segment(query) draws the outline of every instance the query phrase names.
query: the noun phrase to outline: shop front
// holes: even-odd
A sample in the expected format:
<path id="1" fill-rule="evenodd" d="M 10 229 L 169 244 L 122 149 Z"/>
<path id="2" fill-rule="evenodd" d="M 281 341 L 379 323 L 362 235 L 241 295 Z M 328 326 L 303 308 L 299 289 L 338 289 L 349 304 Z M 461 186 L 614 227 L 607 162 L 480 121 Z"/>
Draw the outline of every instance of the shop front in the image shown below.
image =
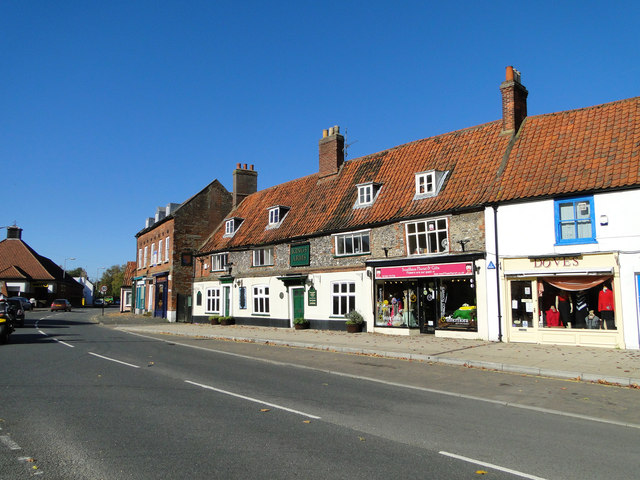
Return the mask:
<path id="1" fill-rule="evenodd" d="M 375 302 L 374 327 L 377 332 L 411 335 L 420 333 L 433 334 L 437 331 L 464 332 L 478 332 L 477 297 L 475 282 L 475 260 L 467 257 L 464 261 L 422 264 L 390 264 L 386 262 L 370 262 L 369 265 L 374 267 L 375 276 L 374 289 Z"/>
<path id="2" fill-rule="evenodd" d="M 509 341 L 553 344 L 616 347 L 624 348 L 624 343 L 619 304 L 620 295 L 619 278 L 616 255 L 612 253 L 565 255 L 550 257 L 502 258 L 507 305 L 506 312 L 507 329 Z"/>

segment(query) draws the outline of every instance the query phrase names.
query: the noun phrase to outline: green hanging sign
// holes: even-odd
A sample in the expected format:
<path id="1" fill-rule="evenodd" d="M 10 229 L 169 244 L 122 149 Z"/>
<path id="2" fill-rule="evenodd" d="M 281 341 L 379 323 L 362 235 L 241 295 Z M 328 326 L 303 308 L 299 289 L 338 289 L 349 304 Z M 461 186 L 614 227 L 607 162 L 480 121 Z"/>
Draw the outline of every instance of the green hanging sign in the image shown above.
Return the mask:
<path id="1" fill-rule="evenodd" d="M 317 306 L 317 293 L 316 289 L 312 286 L 313 287 L 310 287 L 307 293 L 308 297 L 308 306 Z"/>

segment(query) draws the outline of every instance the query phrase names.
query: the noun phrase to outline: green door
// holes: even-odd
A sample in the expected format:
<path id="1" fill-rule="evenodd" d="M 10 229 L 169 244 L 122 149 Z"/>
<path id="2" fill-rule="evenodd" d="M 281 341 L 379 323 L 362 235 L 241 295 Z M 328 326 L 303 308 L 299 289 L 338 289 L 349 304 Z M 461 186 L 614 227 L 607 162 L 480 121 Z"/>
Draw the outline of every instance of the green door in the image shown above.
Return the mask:
<path id="1" fill-rule="evenodd" d="M 224 316 L 230 316 L 230 287 L 223 287 L 224 300 Z"/>
<path id="2" fill-rule="evenodd" d="M 300 288 L 292 289 L 293 301 L 293 318 L 304 318 L 304 289 Z"/>

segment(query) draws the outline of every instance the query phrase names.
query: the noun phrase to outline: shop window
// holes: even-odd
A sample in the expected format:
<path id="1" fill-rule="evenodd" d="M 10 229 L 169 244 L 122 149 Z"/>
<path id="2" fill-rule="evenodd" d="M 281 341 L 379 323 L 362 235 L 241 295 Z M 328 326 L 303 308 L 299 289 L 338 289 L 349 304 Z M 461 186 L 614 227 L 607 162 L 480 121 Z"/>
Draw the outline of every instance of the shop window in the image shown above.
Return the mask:
<path id="1" fill-rule="evenodd" d="M 538 280 L 539 297 L 538 302 L 541 313 L 539 326 L 545 328 L 603 330 L 616 330 L 614 294 L 613 294 L 611 277 L 575 277 L 570 280 L 559 278 L 545 277 Z"/>
<path id="2" fill-rule="evenodd" d="M 267 314 L 270 312 L 269 291 L 269 286 L 253 286 L 253 307 L 254 305 L 253 313 L 262 314 Z"/>
<path id="3" fill-rule="evenodd" d="M 273 265 L 273 247 L 264 248 L 253 250 L 253 266 L 269 266 Z"/>
<path id="4" fill-rule="evenodd" d="M 441 253 L 447 252 L 449 244 L 448 239 L 448 222 L 446 218 L 406 223 L 406 237 L 408 252 L 409 255 L 415 255 Z"/>
<path id="5" fill-rule="evenodd" d="M 376 315 L 375 326 L 396 327 L 418 327 L 418 320 L 419 316 L 418 307 L 418 283 L 414 281 L 394 281 L 380 283 L 377 288 Z"/>
<path id="6" fill-rule="evenodd" d="M 220 305 L 221 293 L 219 288 L 211 288 L 207 290 L 207 298 L 206 313 L 220 313 Z"/>
<path id="7" fill-rule="evenodd" d="M 355 310 L 355 282 L 336 282 L 332 284 L 332 315 L 337 316 L 343 316 L 351 311 Z"/>
<path id="8" fill-rule="evenodd" d="M 512 312 L 511 316 L 512 326 L 517 328 L 521 328 L 525 329 L 534 327 L 533 318 L 533 298 L 532 291 L 533 289 L 531 281 L 511 281 L 511 308 Z"/>
<path id="9" fill-rule="evenodd" d="M 370 253 L 370 231 L 360 232 L 338 235 L 335 236 L 335 248 L 336 256 L 343 256 L 365 254 Z"/>
<path id="10" fill-rule="evenodd" d="M 228 253 L 221 253 L 219 254 L 215 254 L 211 256 L 211 271 L 221 271 L 225 269 L 225 267 L 228 263 Z"/>
<path id="11" fill-rule="evenodd" d="M 595 232 L 595 222 L 593 204 L 593 197 L 580 197 L 580 198 L 556 200 L 555 206 L 556 240 L 557 244 L 571 244 L 596 243 Z"/>

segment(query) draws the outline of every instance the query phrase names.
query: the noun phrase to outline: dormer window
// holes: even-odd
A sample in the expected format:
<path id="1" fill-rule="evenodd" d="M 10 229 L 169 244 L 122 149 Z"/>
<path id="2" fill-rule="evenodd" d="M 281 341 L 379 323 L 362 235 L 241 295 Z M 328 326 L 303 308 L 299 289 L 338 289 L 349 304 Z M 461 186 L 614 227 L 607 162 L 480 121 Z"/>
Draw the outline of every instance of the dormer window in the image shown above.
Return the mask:
<path id="1" fill-rule="evenodd" d="M 421 172 L 415 174 L 415 195 L 414 200 L 436 196 L 439 192 L 448 173 L 449 172 L 432 170 L 432 171 Z"/>
<path id="2" fill-rule="evenodd" d="M 373 204 L 381 188 L 381 184 L 371 182 L 362 184 L 357 185 L 358 191 L 358 195 L 356 203 L 354 208 L 363 207 L 369 206 Z"/>
<path id="3" fill-rule="evenodd" d="M 234 217 L 225 221 L 225 232 L 224 237 L 230 237 L 234 235 L 239 228 L 243 220 L 242 218 Z"/>
<path id="4" fill-rule="evenodd" d="M 279 206 L 270 207 L 268 210 L 268 224 L 267 228 L 275 228 L 279 227 L 282 222 L 291 208 L 283 206 L 277 205 Z"/>

